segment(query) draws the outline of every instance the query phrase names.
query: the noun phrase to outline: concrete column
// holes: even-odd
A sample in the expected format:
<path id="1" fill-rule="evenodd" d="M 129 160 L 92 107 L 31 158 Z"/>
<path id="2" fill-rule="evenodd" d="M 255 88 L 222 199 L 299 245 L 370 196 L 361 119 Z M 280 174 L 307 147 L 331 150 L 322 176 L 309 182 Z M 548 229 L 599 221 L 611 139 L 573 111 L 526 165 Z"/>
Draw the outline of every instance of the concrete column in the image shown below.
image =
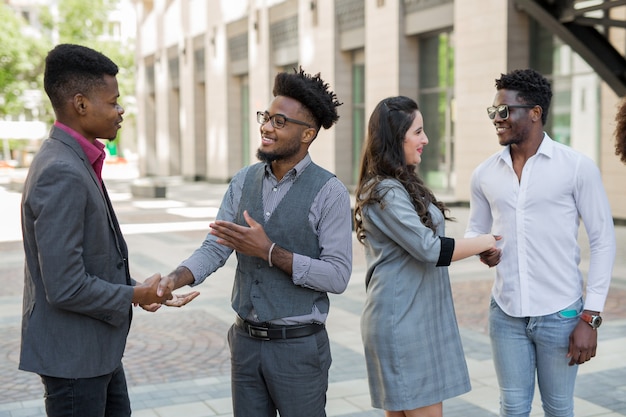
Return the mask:
<path id="1" fill-rule="evenodd" d="M 400 19 L 400 0 L 387 0 L 383 2 L 376 0 L 365 0 L 366 41 L 365 62 L 366 119 L 370 115 L 377 103 L 383 98 L 398 94 L 400 83 L 400 64 L 401 60 L 399 46 L 400 42 L 399 38 L 404 35 L 401 31 L 399 23 Z"/>
<path id="2" fill-rule="evenodd" d="M 328 83 L 331 90 L 336 91 L 337 85 L 335 75 L 335 54 L 329 51 L 336 50 L 335 39 L 335 19 L 325 18 L 335 14 L 333 1 L 300 1 L 298 6 L 299 28 L 299 49 L 300 61 L 306 72 L 314 74 L 319 72 L 323 80 Z M 336 152 L 336 139 L 337 125 L 327 129 L 321 128 L 315 141 L 311 144 L 309 151 L 315 163 L 335 173 L 338 165 L 349 163 L 341 158 L 344 156 L 349 159 L 349 155 L 338 156 Z M 346 114 L 341 123 L 351 123 Z M 337 109 L 341 117 L 341 106 Z M 351 138 L 340 138 L 345 141 Z M 313 10 L 310 4 L 314 5 Z"/>
<path id="3" fill-rule="evenodd" d="M 456 105 L 455 148 L 455 157 L 456 178 L 455 197 L 459 200 L 469 200 L 470 190 L 470 177 L 474 169 L 486 158 L 500 149 L 492 123 L 487 117 L 486 108 L 492 104 L 495 93 L 495 79 L 509 70 L 509 55 L 512 53 L 509 48 L 509 16 L 512 0 L 489 2 L 489 7 L 485 7 L 485 0 L 463 0 L 454 2 L 455 88 Z M 515 49 L 523 49 L 526 45 L 518 45 Z"/>

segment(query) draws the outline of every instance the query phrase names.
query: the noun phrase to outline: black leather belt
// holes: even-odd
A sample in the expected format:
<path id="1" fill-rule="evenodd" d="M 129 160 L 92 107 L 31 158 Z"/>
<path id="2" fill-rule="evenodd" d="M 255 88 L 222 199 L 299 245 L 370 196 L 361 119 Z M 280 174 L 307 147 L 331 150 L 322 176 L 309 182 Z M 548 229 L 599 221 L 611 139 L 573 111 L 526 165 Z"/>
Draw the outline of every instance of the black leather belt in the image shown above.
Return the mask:
<path id="1" fill-rule="evenodd" d="M 236 315 L 235 325 L 247 333 L 253 338 L 265 340 L 286 339 L 297 338 L 312 335 L 324 329 L 324 324 L 317 324 L 315 323 L 299 325 L 282 326 L 263 323 L 252 323 L 244 320 L 240 317 Z"/>

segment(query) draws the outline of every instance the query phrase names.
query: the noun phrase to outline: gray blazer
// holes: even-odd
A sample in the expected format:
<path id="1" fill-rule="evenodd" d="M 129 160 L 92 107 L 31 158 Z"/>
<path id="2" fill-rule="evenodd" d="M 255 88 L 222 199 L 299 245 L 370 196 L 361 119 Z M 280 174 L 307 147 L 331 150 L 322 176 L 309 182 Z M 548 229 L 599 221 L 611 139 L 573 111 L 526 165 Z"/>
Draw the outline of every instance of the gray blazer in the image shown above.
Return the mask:
<path id="1" fill-rule="evenodd" d="M 100 187 L 99 182 L 84 152 L 76 140 L 59 128 L 54 127 L 33 160 L 27 176 L 22 197 L 22 227 L 25 256 L 25 267 L 21 348 L 19 369 L 53 377 L 68 378 L 87 378 L 108 374 L 120 365 L 131 320 L 133 290 L 127 262 L 127 248 L 104 186 Z"/>

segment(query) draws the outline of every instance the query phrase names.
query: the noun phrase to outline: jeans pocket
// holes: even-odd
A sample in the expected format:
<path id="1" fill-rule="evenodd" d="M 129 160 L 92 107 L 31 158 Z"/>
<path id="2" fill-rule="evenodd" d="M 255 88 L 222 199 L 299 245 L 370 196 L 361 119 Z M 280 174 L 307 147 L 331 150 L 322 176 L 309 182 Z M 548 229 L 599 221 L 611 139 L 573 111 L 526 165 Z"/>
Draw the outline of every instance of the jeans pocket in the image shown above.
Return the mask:
<path id="1" fill-rule="evenodd" d="M 580 314 L 582 310 L 583 306 L 583 302 L 582 297 L 569 306 L 562 310 L 557 313 L 560 318 L 569 319 L 577 318 Z"/>

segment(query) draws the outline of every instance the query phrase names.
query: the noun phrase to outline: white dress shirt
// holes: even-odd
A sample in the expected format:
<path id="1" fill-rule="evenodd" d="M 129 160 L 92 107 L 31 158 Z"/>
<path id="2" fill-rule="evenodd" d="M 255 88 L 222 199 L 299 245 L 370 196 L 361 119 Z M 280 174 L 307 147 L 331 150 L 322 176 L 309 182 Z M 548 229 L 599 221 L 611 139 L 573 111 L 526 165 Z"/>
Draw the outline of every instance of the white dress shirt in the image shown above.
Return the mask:
<path id="1" fill-rule="evenodd" d="M 505 313 L 514 317 L 541 316 L 561 311 L 583 296 L 583 274 L 579 268 L 580 250 L 578 243 L 579 223 L 582 218 L 589 239 L 590 255 L 584 309 L 602 311 L 609 288 L 616 248 L 613 219 L 599 170 L 591 159 L 567 146 L 554 141 L 545 133 L 537 153 L 525 162 L 520 181 L 514 171 L 509 146 L 485 161 L 473 172 L 471 184 L 470 216 L 465 236 L 470 237 L 485 233 L 501 235 L 502 239 L 497 244 L 502 250 L 502 258 L 496 269 L 496 276 L 492 291 L 494 299 Z"/>

